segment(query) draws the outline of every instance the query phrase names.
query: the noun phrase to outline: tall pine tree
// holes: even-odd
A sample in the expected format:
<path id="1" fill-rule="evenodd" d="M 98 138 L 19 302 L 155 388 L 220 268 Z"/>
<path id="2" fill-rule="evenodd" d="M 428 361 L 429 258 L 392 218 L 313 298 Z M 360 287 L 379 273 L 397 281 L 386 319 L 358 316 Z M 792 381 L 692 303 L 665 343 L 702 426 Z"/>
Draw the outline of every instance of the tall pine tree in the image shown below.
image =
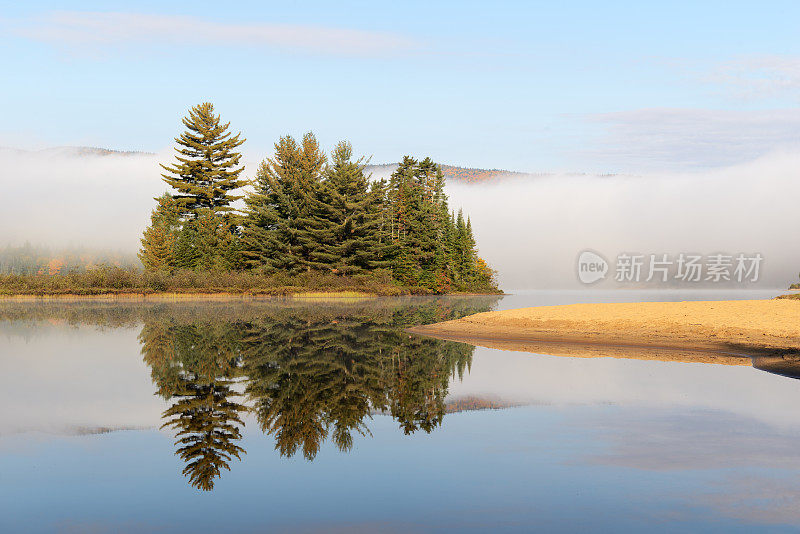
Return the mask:
<path id="1" fill-rule="evenodd" d="M 364 159 L 353 160 L 351 144 L 343 141 L 338 144 L 332 153 L 332 164 L 326 168 L 324 181 L 320 185 L 314 209 L 318 219 L 316 224 L 310 226 L 317 248 L 311 252 L 312 260 L 323 268 L 341 274 L 356 274 L 378 268 L 388 267 L 389 263 L 385 259 L 385 243 L 382 239 L 381 214 L 382 191 L 379 186 L 371 188 L 367 177 L 364 173 Z"/>
<path id="2" fill-rule="evenodd" d="M 182 216 L 191 219 L 197 218 L 200 209 L 209 209 L 216 213 L 231 211 L 229 204 L 242 197 L 231 193 L 245 184 L 239 177 L 244 168 L 240 164 L 241 154 L 234 150 L 245 142 L 237 133 L 234 137 L 227 131 L 230 123 L 222 123 L 219 115 L 215 115 L 213 105 L 207 102 L 193 107 L 182 121 L 187 129 L 176 140 L 176 164 L 160 166 L 167 172 L 162 175 L 164 181 L 176 191 L 173 195 Z"/>
<path id="3" fill-rule="evenodd" d="M 244 221 L 242 251 L 247 267 L 295 274 L 309 269 L 317 263 L 312 257 L 312 253 L 317 247 L 314 231 L 318 229 L 319 221 L 315 215 L 317 207 L 317 197 L 325 158 L 313 134 L 307 133 L 300 144 L 291 136 L 282 137 L 275 145 L 275 156 L 260 163 L 254 185 L 254 190 L 245 199 L 247 209 Z"/>
<path id="4" fill-rule="evenodd" d="M 404 284 L 422 286 L 434 290 L 447 285 L 443 274 L 446 267 L 447 251 L 444 245 L 448 232 L 447 201 L 444 191 L 444 177 L 439 166 L 429 158 L 418 161 L 406 155 L 389 180 L 388 198 L 391 222 L 391 236 L 398 250 L 393 260 L 393 269 L 395 277 Z"/>
<path id="5" fill-rule="evenodd" d="M 245 183 L 239 177 L 244 169 L 240 164 L 241 154 L 235 150 L 244 142 L 239 133 L 233 136 L 228 131 L 230 123 L 222 123 L 211 103 L 204 103 L 192 108 L 183 122 L 187 129 L 176 140 L 176 162 L 170 166 L 160 165 L 167 172 L 161 176 L 174 191 L 170 194 L 178 222 L 172 232 L 173 250 L 171 266 L 182 269 L 221 270 L 234 268 L 238 265 L 237 253 L 237 219 L 230 204 L 242 197 L 233 193 Z M 143 262 L 149 270 L 156 264 L 148 257 L 154 255 L 143 249 L 143 255 L 148 256 Z M 150 243 L 160 239 L 158 231 L 153 231 L 142 241 Z"/>

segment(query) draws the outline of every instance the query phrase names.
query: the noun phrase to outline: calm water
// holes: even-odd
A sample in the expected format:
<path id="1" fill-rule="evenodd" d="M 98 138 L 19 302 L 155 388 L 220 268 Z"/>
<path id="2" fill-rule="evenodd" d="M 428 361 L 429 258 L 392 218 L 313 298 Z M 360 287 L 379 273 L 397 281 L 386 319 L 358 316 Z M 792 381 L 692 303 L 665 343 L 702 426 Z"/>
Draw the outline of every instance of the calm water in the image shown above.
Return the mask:
<path id="1" fill-rule="evenodd" d="M 403 331 L 410 325 L 450 319 L 485 310 L 587 301 L 696 300 L 768 297 L 774 292 L 525 292 L 500 299 L 487 297 L 393 299 L 359 302 L 278 301 L 249 303 L 116 304 L 91 302 L 0 304 L 0 531 L 131 532 L 224 532 L 635 531 L 796 531 L 800 522 L 800 381 L 751 367 L 605 358 L 570 358 L 494 350 L 418 337 Z"/>

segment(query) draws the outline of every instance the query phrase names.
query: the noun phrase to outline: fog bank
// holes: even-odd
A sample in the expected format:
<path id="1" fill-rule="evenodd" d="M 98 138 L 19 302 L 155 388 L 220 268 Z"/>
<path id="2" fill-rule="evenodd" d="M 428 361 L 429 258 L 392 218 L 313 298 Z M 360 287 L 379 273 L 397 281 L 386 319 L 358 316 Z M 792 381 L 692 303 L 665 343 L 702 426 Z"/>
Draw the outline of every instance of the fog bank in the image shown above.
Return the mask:
<path id="1" fill-rule="evenodd" d="M 590 249 L 599 252 L 609 261 L 611 270 L 607 279 L 592 287 L 614 288 L 614 261 L 619 253 L 662 254 L 763 254 L 759 287 L 784 287 L 797 280 L 800 267 L 800 248 L 795 241 L 800 219 L 796 193 L 800 178 L 800 155 L 779 153 L 737 166 L 695 173 L 656 174 L 641 176 L 588 176 L 562 175 L 480 184 L 449 184 L 448 191 L 452 208 L 462 207 L 470 214 L 481 254 L 498 270 L 502 286 L 506 288 L 560 288 L 581 286 L 576 276 L 576 259 L 581 250 Z M 679 287 L 694 287 L 690 282 Z"/>
<path id="2" fill-rule="evenodd" d="M 800 251 L 794 234 L 800 226 L 800 212 L 794 197 L 800 171 L 800 155 L 774 154 L 743 165 L 705 172 L 622 176 L 555 175 L 470 184 L 452 182 L 446 186 L 452 208 L 462 207 L 470 215 L 482 255 L 497 269 L 503 288 L 581 288 L 574 272 L 578 252 L 588 248 L 602 253 L 612 265 L 618 253 L 665 254 L 761 253 L 764 257 L 760 287 L 783 287 L 796 279 L 800 264 Z M 166 190 L 157 163 L 172 159 L 169 149 L 157 154 L 97 154 L 67 150 L 34 152 L 0 149 L 4 198 L 9 199 L 0 214 L 0 245 L 30 243 L 52 246 L 89 246 L 135 251 L 154 205 L 153 198 Z M 246 162 L 248 179 L 255 171 L 255 162 Z M 613 281 L 605 280 L 596 287 L 613 288 Z"/>

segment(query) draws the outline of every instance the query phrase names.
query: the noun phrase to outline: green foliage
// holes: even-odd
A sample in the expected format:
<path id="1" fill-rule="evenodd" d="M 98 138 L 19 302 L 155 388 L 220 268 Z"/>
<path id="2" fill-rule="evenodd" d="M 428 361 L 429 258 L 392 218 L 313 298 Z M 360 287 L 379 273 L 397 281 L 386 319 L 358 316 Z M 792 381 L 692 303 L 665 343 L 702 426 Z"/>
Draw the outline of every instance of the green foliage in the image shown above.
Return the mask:
<path id="1" fill-rule="evenodd" d="M 234 150 L 244 142 L 239 133 L 232 137 L 228 131 L 229 123 L 222 124 L 219 115 L 215 115 L 213 105 L 207 102 L 193 107 L 182 121 L 187 130 L 174 140 L 178 143 L 176 163 L 168 166 L 161 165 L 166 172 L 163 176 L 164 181 L 177 193 L 173 195 L 182 217 L 197 218 L 201 210 L 209 209 L 216 213 L 232 210 L 228 204 L 242 197 L 229 194 L 244 185 L 238 176 L 245 168 L 239 166 L 241 155 Z"/>
<path id="2" fill-rule="evenodd" d="M 456 218 L 449 210 L 444 189 L 445 183 L 441 168 L 428 157 L 420 161 L 406 156 L 388 181 L 372 181 L 364 174 L 365 162 L 363 158 L 354 160 L 350 143 L 340 142 L 335 148 L 327 165 L 313 134 L 306 134 L 301 144 L 288 135 L 275 144 L 275 158 L 265 160 L 259 167 L 253 192 L 246 197 L 247 213 L 243 221 L 241 249 L 245 267 L 270 272 L 296 273 L 314 270 L 350 275 L 389 268 L 398 284 L 431 292 L 466 291 L 496 291 L 493 272 L 478 256 L 470 220 L 464 221 L 462 213 Z"/>
<path id="3" fill-rule="evenodd" d="M 318 223 L 314 215 L 325 158 L 313 134 L 307 133 L 300 144 L 290 136 L 283 137 L 275 145 L 275 156 L 260 163 L 254 185 L 254 192 L 246 197 L 247 212 L 244 220 L 242 252 L 246 266 L 250 268 L 261 268 L 271 272 L 279 271 L 297 273 L 319 265 L 311 255 L 318 247 L 315 237 Z"/>
<path id="4" fill-rule="evenodd" d="M 194 266 L 200 270 L 211 271 L 225 271 L 234 269 L 237 265 L 238 257 L 238 250 L 237 229 L 231 223 L 229 218 L 216 216 L 212 211 L 206 210 L 196 220 L 197 230 L 195 246 L 197 258 Z"/>
<path id="5" fill-rule="evenodd" d="M 470 221 L 459 211 L 457 217 L 449 210 L 441 167 L 428 158 L 419 161 L 406 155 L 388 181 L 371 181 L 365 173 L 365 158 L 354 159 L 351 144 L 341 141 L 332 152 L 330 164 L 313 133 L 306 133 L 300 141 L 285 135 L 274 145 L 274 155 L 260 163 L 251 190 L 245 197 L 245 216 L 231 213 L 230 203 L 241 197 L 232 193 L 241 186 L 238 147 L 243 143 L 238 134 L 232 138 L 209 102 L 193 107 L 183 122 L 187 129 L 178 139 L 177 162 L 165 168 L 164 180 L 174 191 L 161 199 L 143 236 L 140 258 L 148 271 L 190 270 L 220 272 L 243 269 L 274 276 L 319 272 L 342 276 L 356 276 L 389 269 L 396 283 L 418 292 L 497 291 L 493 272 L 478 256 Z"/>
<path id="6" fill-rule="evenodd" d="M 376 270 L 359 275 L 345 276 L 316 271 L 303 272 L 296 275 L 281 273 L 266 274 L 256 271 L 206 271 L 179 269 L 171 271 L 145 271 L 135 268 L 99 267 L 88 271 L 49 275 L 39 274 L 12 274 L 0 275 L 0 296 L 23 295 L 51 296 L 56 295 L 147 294 L 163 292 L 182 294 L 207 293 L 225 293 L 243 295 L 286 295 L 311 292 L 350 292 L 373 295 L 394 295 L 416 293 L 426 294 L 430 292 L 422 288 L 400 288 L 394 282 L 390 271 Z"/>
<path id="7" fill-rule="evenodd" d="M 800 283 L 794 283 L 789 286 L 789 289 L 793 290 L 798 289 L 800 289 Z"/>
<path id="8" fill-rule="evenodd" d="M 139 254 L 139 259 L 147 270 L 170 270 L 175 267 L 175 248 L 179 226 L 179 216 L 177 204 L 171 195 L 166 194 L 156 199 L 158 204 L 151 215 L 151 224 L 145 231 L 141 240 L 142 248 Z"/>
<path id="9" fill-rule="evenodd" d="M 439 292 L 455 290 L 464 291 L 483 291 L 495 289 L 494 272 L 479 258 L 470 220 L 465 221 L 461 209 L 455 217 L 449 210 L 444 189 L 444 178 L 440 167 L 427 158 L 419 162 L 407 156 L 390 178 L 387 196 L 390 216 L 391 237 L 398 251 L 393 258 L 392 266 L 396 277 L 406 285 L 417 285 Z"/>
<path id="10" fill-rule="evenodd" d="M 177 163 L 170 166 L 161 166 L 168 172 L 162 176 L 173 191 L 157 199 L 159 203 L 151 218 L 151 224 L 145 231 L 142 240 L 141 260 L 147 270 L 162 270 L 183 269 L 221 271 L 238 268 L 240 264 L 237 218 L 229 204 L 243 197 L 231 194 L 245 183 L 238 178 L 244 168 L 239 166 L 241 155 L 234 150 L 243 143 L 238 134 L 232 137 L 228 131 L 229 123 L 223 124 L 210 103 L 204 103 L 192 108 L 183 122 L 187 129 L 177 140 Z"/>
<path id="11" fill-rule="evenodd" d="M 332 164 L 325 170 L 325 179 L 321 182 L 314 209 L 316 220 L 311 229 L 316 247 L 310 254 L 315 265 L 322 269 L 345 275 L 356 274 L 378 268 L 390 267 L 390 262 L 385 258 L 387 238 L 382 232 L 382 183 L 371 188 L 368 179 L 364 174 L 364 159 L 352 161 L 352 146 L 346 142 L 339 142 L 332 155 Z"/>

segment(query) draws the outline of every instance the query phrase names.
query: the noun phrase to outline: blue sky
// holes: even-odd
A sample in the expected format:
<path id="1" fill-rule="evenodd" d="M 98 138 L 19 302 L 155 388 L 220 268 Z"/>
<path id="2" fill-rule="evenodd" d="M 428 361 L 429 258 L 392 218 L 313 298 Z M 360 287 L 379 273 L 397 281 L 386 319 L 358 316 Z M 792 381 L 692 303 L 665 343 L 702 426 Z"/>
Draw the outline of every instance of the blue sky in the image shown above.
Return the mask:
<path id="1" fill-rule="evenodd" d="M 117 149 L 157 151 L 169 146 L 188 107 L 207 99 L 249 139 L 244 150 L 256 158 L 267 154 L 277 136 L 313 130 L 327 147 L 345 137 L 375 162 L 396 161 L 406 152 L 453 164 L 530 171 L 625 171 L 708 168 L 745 162 L 776 150 L 793 149 L 800 140 L 800 41 L 797 37 L 800 4 L 793 2 L 394 2 L 278 2 L 137 2 L 5 2 L 0 13 L 0 63 L 3 72 L 0 146 L 92 145 Z"/>

